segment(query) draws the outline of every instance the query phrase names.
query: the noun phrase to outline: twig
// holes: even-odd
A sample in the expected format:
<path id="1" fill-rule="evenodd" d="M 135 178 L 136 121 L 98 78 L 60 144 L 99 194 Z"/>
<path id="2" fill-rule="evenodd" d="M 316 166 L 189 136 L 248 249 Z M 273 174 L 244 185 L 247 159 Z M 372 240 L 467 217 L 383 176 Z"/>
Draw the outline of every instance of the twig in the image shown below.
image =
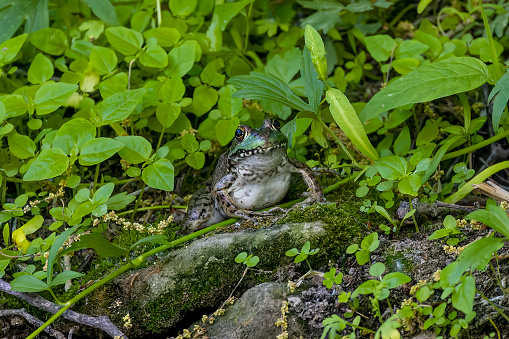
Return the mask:
<path id="1" fill-rule="evenodd" d="M 60 315 L 65 319 L 84 325 L 103 330 L 105 332 L 112 337 L 118 337 L 127 339 L 127 336 L 121 332 L 111 320 L 106 316 L 101 316 L 95 317 L 79 313 L 69 310 Z M 58 312 L 62 307 L 52 302 L 47 300 L 35 293 L 20 292 L 11 290 L 10 284 L 2 279 L 0 279 L 0 291 L 7 293 L 25 301 L 31 305 L 47 312 L 54 314 Z"/>
<path id="2" fill-rule="evenodd" d="M 0 317 L 11 316 L 20 316 L 24 318 L 27 322 L 37 327 L 42 326 L 43 322 L 34 316 L 30 314 L 23 308 L 19 309 L 0 310 Z M 44 331 L 50 335 L 59 339 L 65 339 L 66 337 L 60 332 L 56 330 L 51 327 L 47 327 Z"/>

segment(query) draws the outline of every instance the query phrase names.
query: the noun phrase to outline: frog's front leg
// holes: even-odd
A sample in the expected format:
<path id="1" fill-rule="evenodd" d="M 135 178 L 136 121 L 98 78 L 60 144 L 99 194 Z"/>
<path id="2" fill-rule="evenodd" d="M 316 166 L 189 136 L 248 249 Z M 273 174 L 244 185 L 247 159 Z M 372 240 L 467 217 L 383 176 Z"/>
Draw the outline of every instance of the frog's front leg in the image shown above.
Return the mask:
<path id="1" fill-rule="evenodd" d="M 316 202 L 325 202 L 323 191 L 320 184 L 316 179 L 312 171 L 309 166 L 304 163 L 300 161 L 295 159 L 289 158 L 290 163 L 293 165 L 293 172 L 300 173 L 304 181 L 308 187 L 310 192 L 308 198 L 300 204 L 308 204 Z"/>
<path id="2" fill-rule="evenodd" d="M 257 217 L 268 216 L 272 216 L 274 211 L 283 209 L 275 207 L 268 211 L 264 211 L 258 212 L 239 208 L 231 197 L 228 193 L 228 189 L 233 185 L 238 176 L 234 173 L 230 173 L 221 179 L 215 186 L 212 191 L 212 196 L 215 201 L 217 209 L 223 212 L 225 217 L 247 219 L 251 220 Z"/>

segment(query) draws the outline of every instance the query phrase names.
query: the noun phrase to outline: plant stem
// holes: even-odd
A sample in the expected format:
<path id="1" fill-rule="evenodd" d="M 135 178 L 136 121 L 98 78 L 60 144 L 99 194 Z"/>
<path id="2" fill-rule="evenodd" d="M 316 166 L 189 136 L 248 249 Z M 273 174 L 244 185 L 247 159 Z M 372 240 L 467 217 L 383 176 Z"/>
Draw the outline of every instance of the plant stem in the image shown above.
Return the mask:
<path id="1" fill-rule="evenodd" d="M 157 20 L 157 26 L 159 27 L 161 26 L 162 18 L 161 5 L 160 0 L 156 0 L 156 4 Z"/>
<path id="2" fill-rule="evenodd" d="M 364 166 L 359 165 L 357 162 L 350 153 L 346 147 L 338 137 L 335 133 L 333 133 L 331 129 L 320 119 L 318 119 L 322 126 L 335 140 L 342 149 L 350 159 L 351 160 L 353 164 L 359 168 L 363 168 Z"/>
<path id="3" fill-rule="evenodd" d="M 232 218 L 213 225 L 173 241 L 168 244 L 157 247 L 139 256 L 133 260 L 87 288 L 83 291 L 65 303 L 63 307 L 42 325 L 33 332 L 27 339 L 33 339 L 47 327 L 53 323 L 63 313 L 73 305 L 92 292 L 130 269 L 140 265 L 149 257 L 185 242 L 191 240 L 216 229 L 220 227 L 235 223 L 239 219 Z M 350 181 L 351 179 L 347 178 L 332 185 L 324 189 L 324 193 L 328 193 L 336 189 L 341 185 Z M 305 199 L 301 198 L 278 206 L 282 207 L 290 207 Z M 374 331 L 349 323 L 349 325 L 371 333 L 375 333 Z M 264 210 L 272 208 L 270 207 Z"/>
<path id="4" fill-rule="evenodd" d="M 94 178 L 94 181 L 92 189 L 93 190 L 95 191 L 97 184 L 100 171 L 100 164 L 99 162 L 96 166 Z M 101 135 L 101 130 L 99 126 L 97 129 L 97 136 L 100 137 Z"/>
<path id="5" fill-rule="evenodd" d="M 494 43 L 493 38 L 489 24 L 483 5 L 482 0 L 480 0 L 479 3 L 481 10 L 484 25 L 490 48 L 492 58 L 492 62 L 494 66 L 494 72 L 496 79 L 492 79 L 496 82 L 500 79 L 502 75 L 501 75 L 499 63 Z"/>
<path id="6" fill-rule="evenodd" d="M 58 305 L 65 305 L 65 303 L 62 303 L 57 297 L 54 293 L 50 287 L 48 290 Z"/>
<path id="7" fill-rule="evenodd" d="M 249 9 L 247 13 L 246 14 L 246 27 L 245 42 L 243 48 L 243 53 L 245 53 L 249 42 L 249 18 L 251 14 L 251 11 L 253 6 L 253 2 L 252 2 L 249 7 Z"/>
<path id="8" fill-rule="evenodd" d="M 467 147 L 457 151 L 445 154 L 442 158 L 441 161 L 449 160 L 449 159 L 457 157 L 474 151 L 487 146 L 491 144 L 508 136 L 509 136 L 509 129 L 502 132 L 495 136 L 476 144 L 469 147 Z"/>
<path id="9" fill-rule="evenodd" d="M 417 233 L 419 233 L 419 231 L 420 231 L 415 218 L 415 212 L 412 216 L 412 219 L 414 223 L 416 230 Z M 414 209 L 413 206 L 411 197 L 409 197 L 409 201 L 410 211 Z M 399 230 L 398 228 L 398 232 L 399 234 Z"/>
<path id="10" fill-rule="evenodd" d="M 497 335 L 498 339 L 501 339 L 500 333 L 497 326 L 495 324 L 490 317 L 489 319 L 488 319 L 494 328 L 497 333 Z"/>
<path id="11" fill-rule="evenodd" d="M 476 288 L 476 292 L 485 300 L 507 321 L 509 321 L 509 317 L 501 310 L 488 298 L 480 291 Z"/>
<path id="12" fill-rule="evenodd" d="M 138 207 L 141 201 L 142 195 L 143 197 L 144 190 L 146 186 L 146 184 L 144 181 L 143 183 L 140 194 L 138 195 L 135 206 L 131 215 L 130 222 L 133 222 L 135 215 L 138 209 Z"/>

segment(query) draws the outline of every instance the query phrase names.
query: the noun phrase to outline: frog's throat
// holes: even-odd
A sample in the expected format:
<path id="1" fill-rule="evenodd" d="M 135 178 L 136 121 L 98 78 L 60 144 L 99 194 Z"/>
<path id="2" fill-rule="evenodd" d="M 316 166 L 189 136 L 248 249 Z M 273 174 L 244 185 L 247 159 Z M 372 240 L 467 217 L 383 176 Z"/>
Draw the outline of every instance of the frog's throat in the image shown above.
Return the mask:
<path id="1" fill-rule="evenodd" d="M 260 146 L 253 149 L 249 149 L 249 150 L 242 149 L 238 151 L 231 155 L 231 157 L 242 157 L 240 158 L 251 156 L 251 155 L 267 153 L 275 149 L 277 149 L 287 147 L 287 143 L 286 142 L 283 142 L 279 143 L 274 143 L 267 147 L 262 147 Z"/>

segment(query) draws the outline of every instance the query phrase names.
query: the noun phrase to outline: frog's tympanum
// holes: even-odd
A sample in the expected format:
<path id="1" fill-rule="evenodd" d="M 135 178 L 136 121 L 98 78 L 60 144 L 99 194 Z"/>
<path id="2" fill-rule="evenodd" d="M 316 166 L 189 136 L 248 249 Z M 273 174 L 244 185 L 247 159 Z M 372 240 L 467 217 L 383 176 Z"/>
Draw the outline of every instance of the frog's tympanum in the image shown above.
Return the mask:
<path id="1" fill-rule="evenodd" d="M 306 164 L 287 156 L 287 139 L 280 129 L 279 120 L 265 119 L 261 127 L 255 129 L 248 126 L 239 126 L 235 133 L 235 137 L 229 150 L 221 155 L 211 181 L 202 189 L 196 192 L 191 199 L 184 225 L 184 232 L 188 233 L 201 229 L 229 218 L 253 219 L 255 217 L 272 215 L 274 209 L 263 212 L 255 211 L 275 205 L 283 199 L 291 186 L 291 173 L 299 173 L 309 188 L 308 198 L 303 203 L 310 203 L 324 200 L 323 193 L 319 183 L 315 179 L 311 170 Z"/>

